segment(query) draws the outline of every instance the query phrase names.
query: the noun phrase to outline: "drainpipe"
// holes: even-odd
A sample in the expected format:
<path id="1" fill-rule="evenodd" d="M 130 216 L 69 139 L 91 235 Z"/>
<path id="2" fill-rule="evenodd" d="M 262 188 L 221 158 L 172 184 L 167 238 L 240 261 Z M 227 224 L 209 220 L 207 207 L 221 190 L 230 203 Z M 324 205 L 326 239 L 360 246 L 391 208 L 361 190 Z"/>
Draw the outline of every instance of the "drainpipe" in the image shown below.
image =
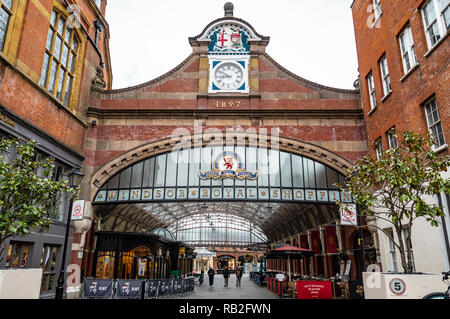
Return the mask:
<path id="1" fill-rule="evenodd" d="M 80 20 L 80 26 L 81 28 L 84 32 L 87 37 L 87 38 L 92 45 L 95 50 L 99 56 L 100 60 L 100 64 L 99 64 L 103 69 L 104 65 L 102 57 L 102 55 L 95 42 L 90 36 L 86 29 L 85 29 Z M 67 0 L 64 0 L 65 5 L 68 7 L 70 6 L 70 5 Z"/>

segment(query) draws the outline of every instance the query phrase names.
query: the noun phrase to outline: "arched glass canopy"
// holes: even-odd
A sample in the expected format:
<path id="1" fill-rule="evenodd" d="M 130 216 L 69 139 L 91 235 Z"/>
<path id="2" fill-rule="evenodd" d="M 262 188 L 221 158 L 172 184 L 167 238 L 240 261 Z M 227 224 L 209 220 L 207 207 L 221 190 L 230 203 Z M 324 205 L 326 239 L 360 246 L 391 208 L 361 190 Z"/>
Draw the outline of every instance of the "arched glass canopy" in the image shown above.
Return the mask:
<path id="1" fill-rule="evenodd" d="M 95 197 L 94 203 L 98 215 L 102 217 L 104 229 L 115 231 L 141 231 L 150 232 L 157 228 L 166 228 L 174 235 L 175 239 L 196 246 L 257 246 L 308 230 L 321 224 L 335 220 L 339 216 L 335 202 L 341 200 L 350 203 L 351 197 L 339 191 L 334 183 L 343 183 L 344 176 L 335 170 L 321 163 L 299 155 L 273 149 L 244 146 L 205 146 L 157 155 L 131 165 L 115 175 L 100 188 Z"/>
<path id="2" fill-rule="evenodd" d="M 206 146 L 201 148 L 194 148 L 158 155 L 132 165 L 114 176 L 102 186 L 95 196 L 94 203 L 155 202 L 214 200 L 279 201 L 332 203 L 341 200 L 349 203 L 352 199 L 345 193 L 340 192 L 334 184 L 339 183 L 343 184 L 343 175 L 331 168 L 311 159 L 282 151 L 262 148 L 239 146 L 222 147 Z"/>

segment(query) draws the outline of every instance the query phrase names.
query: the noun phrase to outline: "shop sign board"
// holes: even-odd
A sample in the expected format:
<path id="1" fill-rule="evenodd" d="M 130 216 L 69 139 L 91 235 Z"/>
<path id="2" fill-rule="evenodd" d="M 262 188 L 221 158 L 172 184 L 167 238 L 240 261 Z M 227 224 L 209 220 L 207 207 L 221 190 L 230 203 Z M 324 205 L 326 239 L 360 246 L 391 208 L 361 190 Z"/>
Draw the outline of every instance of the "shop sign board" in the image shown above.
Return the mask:
<path id="1" fill-rule="evenodd" d="M 348 281 L 349 293 L 350 300 L 351 299 L 365 299 L 364 294 L 364 290 L 363 281 L 359 280 L 356 280 L 352 281 Z"/>
<path id="2" fill-rule="evenodd" d="M 332 299 L 333 297 L 331 282 L 327 281 L 297 281 L 297 299 Z"/>

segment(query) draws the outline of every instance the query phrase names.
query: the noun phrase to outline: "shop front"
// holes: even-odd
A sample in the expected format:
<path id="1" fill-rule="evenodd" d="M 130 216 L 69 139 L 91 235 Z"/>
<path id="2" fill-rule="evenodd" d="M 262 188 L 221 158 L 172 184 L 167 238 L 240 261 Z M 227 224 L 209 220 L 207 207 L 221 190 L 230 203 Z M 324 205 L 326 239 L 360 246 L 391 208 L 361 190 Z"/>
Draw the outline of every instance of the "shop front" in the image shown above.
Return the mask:
<path id="1" fill-rule="evenodd" d="M 94 256 L 94 266 L 93 273 L 96 279 L 161 279 L 182 276 L 188 273 L 192 272 L 192 249 L 179 242 L 171 241 L 154 234 L 109 232 L 96 232 L 97 244 Z M 180 256 L 181 247 L 185 253 Z"/>
<path id="2" fill-rule="evenodd" d="M 235 270 L 236 262 L 236 260 L 234 256 L 230 255 L 221 255 L 216 258 L 216 265 L 218 270 L 217 271 L 218 273 L 222 273 L 226 266 L 227 267 L 230 272 Z"/>

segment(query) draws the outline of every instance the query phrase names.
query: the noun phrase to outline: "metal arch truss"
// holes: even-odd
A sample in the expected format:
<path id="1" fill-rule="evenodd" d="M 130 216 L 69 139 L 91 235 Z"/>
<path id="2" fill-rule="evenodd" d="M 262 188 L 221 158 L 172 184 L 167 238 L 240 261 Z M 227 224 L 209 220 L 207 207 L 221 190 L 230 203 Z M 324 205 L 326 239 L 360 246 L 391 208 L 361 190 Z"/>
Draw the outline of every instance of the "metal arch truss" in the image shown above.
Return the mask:
<path id="1" fill-rule="evenodd" d="M 115 231 L 126 231 L 149 232 L 157 228 L 166 228 L 172 232 L 177 240 L 185 242 L 193 246 L 205 246 L 264 247 L 270 242 L 274 242 L 306 231 L 327 223 L 333 223 L 339 216 L 338 207 L 334 205 L 294 203 L 252 202 L 170 202 L 164 203 L 120 204 L 114 207 L 108 206 L 96 206 L 96 213 L 102 217 L 102 230 Z M 214 228 L 216 234 L 222 234 L 222 236 L 207 235 Z"/>

